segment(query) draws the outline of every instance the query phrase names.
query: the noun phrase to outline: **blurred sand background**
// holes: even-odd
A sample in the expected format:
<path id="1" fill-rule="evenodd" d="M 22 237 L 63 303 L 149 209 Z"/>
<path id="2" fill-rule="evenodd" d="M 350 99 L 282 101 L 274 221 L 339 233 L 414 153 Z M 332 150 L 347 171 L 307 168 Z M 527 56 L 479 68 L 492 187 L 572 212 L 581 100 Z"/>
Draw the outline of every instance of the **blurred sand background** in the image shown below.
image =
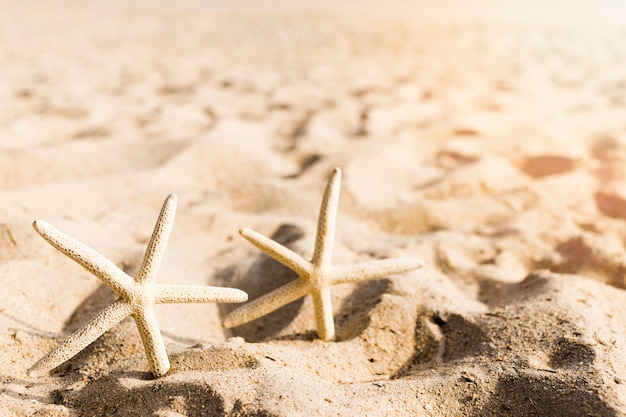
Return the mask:
<path id="1" fill-rule="evenodd" d="M 312 416 L 547 416 L 626 416 L 626 277 L 626 1 L 476 1 L 203 2 L 4 1 L 0 6 L 0 416 Z M 107 286 L 47 244 L 31 227 L 32 220 L 41 218 L 105 255 L 131 275 L 138 269 L 162 201 L 172 192 L 179 196 L 177 216 L 158 279 L 160 283 L 231 286 L 248 291 L 251 300 L 296 277 L 237 235 L 240 227 L 251 227 L 310 258 L 319 206 L 326 179 L 336 166 L 344 173 L 333 263 L 342 264 L 392 257 L 423 258 L 426 268 L 401 275 L 332 288 L 338 342 L 322 342 L 316 338 L 311 300 L 306 297 L 256 321 L 231 330 L 221 328 L 221 318 L 236 305 L 159 305 L 156 312 L 173 366 L 168 376 L 153 380 L 132 318 L 124 321 L 48 376 L 29 379 L 25 370 L 116 298 Z"/>

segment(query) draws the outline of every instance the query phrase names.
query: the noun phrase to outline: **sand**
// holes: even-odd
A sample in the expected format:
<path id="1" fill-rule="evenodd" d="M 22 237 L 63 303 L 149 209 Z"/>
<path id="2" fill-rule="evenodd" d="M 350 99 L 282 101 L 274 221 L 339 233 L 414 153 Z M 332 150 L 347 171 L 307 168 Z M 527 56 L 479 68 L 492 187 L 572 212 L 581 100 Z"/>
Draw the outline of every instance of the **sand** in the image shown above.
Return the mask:
<path id="1" fill-rule="evenodd" d="M 424 2 L 197 2 L 189 0 L 175 5 L 165 2 L 0 2 L 0 416 L 615 416 L 626 415 L 626 247 L 626 13 L 622 2 L 477 2 L 471 5 L 449 0 L 434 6 Z M 163 199 L 176 192 L 180 204 L 158 279 L 160 283 L 229 286 L 247 291 L 252 300 L 296 276 L 237 235 L 241 227 L 251 227 L 308 258 L 312 255 L 319 206 L 326 181 L 335 166 L 344 170 L 333 263 L 344 264 L 394 257 L 422 258 L 427 266 L 405 274 L 332 288 L 338 341 L 325 343 L 316 337 L 311 299 L 303 298 L 251 323 L 225 331 L 221 319 L 237 304 L 158 305 L 156 311 L 173 367 L 166 377 L 153 379 L 133 320 L 124 321 L 46 377 L 30 378 L 25 370 L 116 298 L 106 285 L 46 243 L 30 225 L 41 218 L 105 255 L 129 274 L 137 271 Z"/>

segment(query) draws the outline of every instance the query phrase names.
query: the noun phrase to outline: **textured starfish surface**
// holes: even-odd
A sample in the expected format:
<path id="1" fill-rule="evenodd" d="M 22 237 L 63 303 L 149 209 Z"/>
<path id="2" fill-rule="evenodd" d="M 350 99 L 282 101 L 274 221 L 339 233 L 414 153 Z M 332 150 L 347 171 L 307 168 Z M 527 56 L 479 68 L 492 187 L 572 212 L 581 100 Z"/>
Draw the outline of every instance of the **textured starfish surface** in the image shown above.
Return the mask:
<path id="1" fill-rule="evenodd" d="M 37 220 L 32 224 L 35 230 L 54 247 L 78 263 L 96 276 L 118 294 L 118 299 L 85 325 L 65 339 L 55 348 L 33 365 L 28 372 L 33 377 L 51 370 L 74 356 L 114 326 L 129 316 L 133 317 L 141 337 L 152 373 L 156 378 L 165 375 L 171 366 L 156 319 L 153 306 L 158 303 L 242 302 L 247 300 L 247 293 L 237 289 L 206 286 L 164 285 L 156 284 L 155 279 L 161 262 L 174 220 L 177 198 L 173 193 L 165 200 L 138 273 L 134 279 L 125 273 L 109 260 L 91 248 L 64 234 L 45 222 Z"/>
<path id="2" fill-rule="evenodd" d="M 336 168 L 333 172 L 325 189 L 318 222 L 313 259 L 309 262 L 296 253 L 274 241 L 250 229 L 239 230 L 241 235 L 270 256 L 297 273 L 298 279 L 275 290 L 228 314 L 223 321 L 224 327 L 229 328 L 254 320 L 306 295 L 312 295 L 315 313 L 317 332 L 321 339 L 331 341 L 335 339 L 335 332 L 330 290 L 333 285 L 384 277 L 393 274 L 403 273 L 423 266 L 423 261 L 409 258 L 380 260 L 352 265 L 332 266 L 331 261 L 332 251 L 340 189 L 341 175 L 340 169 Z"/>

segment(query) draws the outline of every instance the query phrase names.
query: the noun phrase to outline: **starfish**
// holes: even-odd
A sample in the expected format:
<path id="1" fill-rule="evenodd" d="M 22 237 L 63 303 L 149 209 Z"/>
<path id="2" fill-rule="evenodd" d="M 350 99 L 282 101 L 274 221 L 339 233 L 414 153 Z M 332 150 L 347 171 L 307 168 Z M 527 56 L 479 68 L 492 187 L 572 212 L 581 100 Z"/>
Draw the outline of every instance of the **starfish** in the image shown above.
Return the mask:
<path id="1" fill-rule="evenodd" d="M 161 377 L 169 371 L 170 364 L 163 340 L 156 319 L 153 306 L 158 303 L 242 302 L 247 300 L 247 294 L 239 289 L 204 286 L 180 285 L 161 285 L 154 282 L 161 262 L 174 220 L 177 199 L 176 195 L 172 194 L 165 200 L 146 250 L 140 270 L 134 279 L 125 273 L 109 260 L 94 250 L 58 230 L 44 221 L 36 220 L 33 224 L 34 229 L 55 248 L 75 261 L 97 277 L 118 294 L 118 299 L 85 325 L 64 340 L 28 370 L 29 376 L 37 376 L 53 369 L 73 357 L 107 331 L 129 316 L 133 317 L 141 337 L 152 374 L 156 377 Z"/>
<path id="2" fill-rule="evenodd" d="M 230 328 L 254 320 L 306 295 L 312 295 L 318 336 L 323 340 L 330 341 L 335 340 L 335 333 L 330 290 L 333 285 L 366 280 L 402 273 L 422 267 L 423 261 L 409 258 L 380 260 L 352 265 L 331 266 L 331 259 L 340 189 L 341 172 L 338 167 L 332 173 L 324 193 L 318 221 L 314 253 L 310 263 L 289 249 L 253 230 L 245 228 L 240 230 L 240 234 L 254 245 L 284 265 L 296 272 L 299 278 L 256 299 L 250 303 L 231 312 L 223 319 L 223 327 Z"/>

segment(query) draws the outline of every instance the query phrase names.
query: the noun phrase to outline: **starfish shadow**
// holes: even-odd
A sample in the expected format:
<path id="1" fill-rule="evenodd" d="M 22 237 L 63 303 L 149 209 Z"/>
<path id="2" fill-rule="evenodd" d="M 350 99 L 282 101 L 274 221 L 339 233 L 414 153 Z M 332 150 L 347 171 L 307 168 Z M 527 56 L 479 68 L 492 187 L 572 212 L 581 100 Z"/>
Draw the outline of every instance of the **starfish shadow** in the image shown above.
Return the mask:
<path id="1" fill-rule="evenodd" d="M 382 300 L 382 295 L 390 290 L 391 282 L 389 279 L 378 279 L 365 282 L 359 285 L 343 302 L 339 310 L 334 316 L 336 325 L 337 341 L 345 341 L 353 339 L 360 336 L 370 324 L 370 313 Z"/>
<path id="2" fill-rule="evenodd" d="M 161 380 L 153 380 L 148 373 L 130 372 L 114 372 L 91 382 L 79 389 L 60 389 L 53 392 L 50 397 L 53 403 L 71 408 L 79 415 L 135 415 L 156 416 L 164 413 L 191 416 L 224 416 L 228 415 L 245 416 L 272 417 L 270 413 L 264 410 L 251 409 L 237 401 L 233 404 L 232 409 L 228 412 L 224 397 L 210 386 L 207 382 L 196 380 L 173 382 L 168 382 Z M 125 380 L 134 380 L 133 387 L 129 387 Z"/>
<path id="3" fill-rule="evenodd" d="M 281 286 L 297 279 L 297 275 L 293 271 L 267 255 L 261 254 L 247 271 L 239 277 L 235 267 L 230 267 L 223 270 L 216 275 L 217 282 L 227 283 L 248 293 L 249 300 L 253 300 Z M 251 322 L 231 328 L 232 335 L 242 337 L 249 342 L 259 342 L 276 336 L 292 322 L 298 314 L 304 302 L 301 298 Z M 281 225 L 271 238 L 282 245 L 287 246 L 302 238 L 304 234 L 299 227 L 292 225 Z M 220 304 L 218 306 L 221 317 L 225 316 L 231 311 L 238 307 L 238 305 Z"/>

